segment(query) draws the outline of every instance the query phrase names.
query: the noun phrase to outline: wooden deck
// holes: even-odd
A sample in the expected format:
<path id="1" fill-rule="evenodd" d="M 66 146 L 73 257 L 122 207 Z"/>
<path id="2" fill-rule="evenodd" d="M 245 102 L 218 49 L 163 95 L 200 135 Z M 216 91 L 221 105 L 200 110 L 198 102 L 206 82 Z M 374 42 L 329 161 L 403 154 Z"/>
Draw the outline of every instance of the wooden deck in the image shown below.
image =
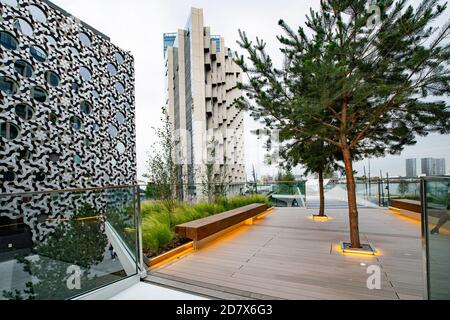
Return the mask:
<path id="1" fill-rule="evenodd" d="M 370 242 L 380 251 L 378 256 L 343 255 L 337 248 L 341 240 L 348 240 L 348 223 L 347 210 L 339 209 L 331 209 L 326 213 L 334 219 L 325 223 L 313 221 L 307 218 L 316 211 L 297 208 L 279 208 L 253 226 L 242 226 L 234 231 L 215 240 L 199 250 L 161 267 L 153 271 L 149 276 L 148 280 L 219 298 L 268 299 L 346 299 L 423 299 L 423 272 L 420 233 L 420 224 L 380 209 L 360 209 L 361 240 Z M 379 265 L 382 270 L 381 290 L 369 290 L 366 284 L 368 276 L 367 267 L 371 265 Z"/>

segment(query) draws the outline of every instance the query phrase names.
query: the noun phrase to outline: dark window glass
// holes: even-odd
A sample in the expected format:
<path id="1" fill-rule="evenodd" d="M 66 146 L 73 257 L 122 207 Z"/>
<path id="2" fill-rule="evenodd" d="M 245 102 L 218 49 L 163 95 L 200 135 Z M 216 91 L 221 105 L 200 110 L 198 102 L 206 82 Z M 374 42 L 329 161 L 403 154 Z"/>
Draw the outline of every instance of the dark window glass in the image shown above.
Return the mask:
<path id="1" fill-rule="evenodd" d="M 0 91 L 4 93 L 9 96 L 10 96 L 14 95 L 17 91 L 18 90 L 18 86 L 16 82 L 12 79 L 8 77 L 4 76 L 0 76 Z"/>
<path id="2" fill-rule="evenodd" d="M 60 158 L 60 155 L 57 153 L 51 153 L 49 156 L 50 161 L 53 162 L 58 162 Z"/>
<path id="3" fill-rule="evenodd" d="M 36 176 L 36 181 L 40 182 L 44 181 L 46 176 L 45 175 L 44 173 L 37 173 Z"/>
<path id="4" fill-rule="evenodd" d="M 70 123 L 71 127 L 75 130 L 80 130 L 82 125 L 81 119 L 75 116 L 73 116 L 72 118 L 71 116 Z"/>
<path id="5" fill-rule="evenodd" d="M 20 151 L 19 155 L 21 159 L 25 160 L 29 160 L 31 157 L 31 153 L 28 149 L 24 149 Z"/>
<path id="6" fill-rule="evenodd" d="M 84 113 L 88 115 L 92 112 L 92 107 L 90 103 L 86 101 L 83 101 L 80 106 L 83 113 Z"/>
<path id="7" fill-rule="evenodd" d="M 16 179 L 16 175 L 13 171 L 9 170 L 3 173 L 3 180 L 6 182 L 12 182 Z"/>
<path id="8" fill-rule="evenodd" d="M 54 113 L 52 113 L 54 112 L 50 113 L 49 117 L 49 121 L 53 124 L 56 124 L 58 120 L 58 116 Z"/>
<path id="9" fill-rule="evenodd" d="M 0 44 L 5 48 L 11 50 L 16 50 L 18 46 L 18 42 L 16 38 L 12 35 L 9 33 L 4 31 L 0 31 Z"/>
<path id="10" fill-rule="evenodd" d="M 32 90 L 31 94 L 33 99 L 37 101 L 42 103 L 46 102 L 48 94 L 47 93 L 43 88 L 39 87 L 34 87 Z"/>
<path id="11" fill-rule="evenodd" d="M 51 71 L 47 71 L 45 75 L 47 81 L 50 86 L 57 87 L 59 85 L 60 79 L 58 75 L 55 72 Z"/>
<path id="12" fill-rule="evenodd" d="M 33 67 L 27 62 L 23 60 L 19 60 L 15 62 L 14 66 L 16 71 L 22 76 L 26 77 L 30 77 L 33 75 L 34 71 Z"/>
<path id="13" fill-rule="evenodd" d="M 15 111 L 17 115 L 17 116 L 24 120 L 31 120 L 34 114 L 34 112 L 33 108 L 26 104 L 19 104 L 15 107 Z"/>
<path id="14" fill-rule="evenodd" d="M 16 139 L 19 135 L 20 133 L 20 129 L 15 125 L 9 122 L 1 122 L 0 125 L 0 137 L 2 137 L 7 140 L 12 140 Z"/>
<path id="15" fill-rule="evenodd" d="M 80 92 L 79 91 L 79 85 L 76 83 L 72 83 L 71 88 L 71 90 L 75 92 L 76 93 Z"/>

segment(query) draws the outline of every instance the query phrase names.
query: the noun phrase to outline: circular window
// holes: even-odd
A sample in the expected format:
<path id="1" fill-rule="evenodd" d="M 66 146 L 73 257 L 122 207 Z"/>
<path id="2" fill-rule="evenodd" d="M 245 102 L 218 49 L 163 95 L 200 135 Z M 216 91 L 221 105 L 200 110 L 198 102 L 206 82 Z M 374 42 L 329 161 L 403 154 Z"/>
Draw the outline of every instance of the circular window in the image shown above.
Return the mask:
<path id="1" fill-rule="evenodd" d="M 119 64 L 117 65 L 122 65 L 124 63 L 125 59 L 122 54 L 121 54 L 117 52 L 117 53 L 114 54 L 114 57 L 116 61 Z"/>
<path id="2" fill-rule="evenodd" d="M 74 56 L 74 57 L 79 55 L 79 51 L 75 48 L 74 47 L 70 47 L 68 50 L 70 55 L 73 56 Z"/>
<path id="3" fill-rule="evenodd" d="M 75 116 L 74 116 L 70 118 L 70 124 L 73 129 L 78 131 L 79 130 L 81 129 L 82 124 L 81 119 Z"/>
<path id="4" fill-rule="evenodd" d="M 53 46 L 57 46 L 57 42 L 55 38 L 53 36 L 49 35 L 47 35 L 46 38 L 49 45 Z"/>
<path id="5" fill-rule="evenodd" d="M 3 4 L 14 7 L 17 7 L 17 0 L 1 0 L 0 2 Z"/>
<path id="6" fill-rule="evenodd" d="M 119 124 L 123 124 L 125 121 L 125 115 L 121 112 L 120 111 L 116 113 L 116 119 Z"/>
<path id="7" fill-rule="evenodd" d="M 45 77 L 47 81 L 50 86 L 56 87 L 59 85 L 60 81 L 59 75 L 54 72 L 50 70 L 45 73 Z"/>
<path id="8" fill-rule="evenodd" d="M 81 164 L 82 161 L 80 156 L 79 155 L 75 155 L 74 158 L 75 165 L 76 164 Z"/>
<path id="9" fill-rule="evenodd" d="M 80 68 L 80 74 L 83 80 L 88 81 L 90 81 L 92 79 L 92 75 L 91 71 L 87 68 L 83 66 L 81 67 Z"/>
<path id="10" fill-rule="evenodd" d="M 18 42 L 16 38 L 12 35 L 9 33 L 4 31 L 0 31 L 0 44 L 5 48 L 11 50 L 16 50 L 18 46 Z"/>
<path id="11" fill-rule="evenodd" d="M 83 113 L 85 113 L 87 115 L 91 114 L 92 110 L 92 106 L 89 102 L 85 101 L 83 101 L 80 106 Z"/>
<path id="12" fill-rule="evenodd" d="M 99 98 L 99 94 L 97 90 L 92 90 L 91 93 L 93 97 L 98 99 Z"/>
<path id="13" fill-rule="evenodd" d="M 35 100 L 41 103 L 45 103 L 47 99 L 48 95 L 48 93 L 43 88 L 39 87 L 34 87 L 31 91 L 31 97 Z"/>
<path id="14" fill-rule="evenodd" d="M 123 154 L 124 153 L 126 149 L 125 150 L 125 146 L 122 142 L 118 142 L 117 146 L 116 147 L 117 151 L 121 154 Z"/>
<path id="15" fill-rule="evenodd" d="M 35 59 L 39 62 L 45 62 L 47 58 L 47 53 L 41 48 L 37 46 L 34 45 L 30 47 L 30 53 L 34 59 Z"/>
<path id="16" fill-rule="evenodd" d="M 34 5 L 32 5 L 27 7 L 28 10 L 35 20 L 39 22 L 45 23 L 47 19 L 46 15 L 42 9 Z"/>
<path id="17" fill-rule="evenodd" d="M 3 180 L 6 182 L 11 182 L 15 181 L 16 177 L 16 175 L 13 171 L 9 170 L 4 173 L 3 174 Z"/>
<path id="18" fill-rule="evenodd" d="M 18 84 L 11 78 L 4 76 L 0 76 L 0 91 L 7 95 L 7 96 L 11 96 L 15 94 L 18 90 Z"/>
<path id="19" fill-rule="evenodd" d="M 20 132 L 20 128 L 15 125 L 9 122 L 0 122 L 0 137 L 1 137 L 7 140 L 12 140 L 16 139 L 19 136 Z"/>
<path id="20" fill-rule="evenodd" d="M 92 141 L 86 138 L 85 140 L 84 138 L 84 146 L 86 147 L 90 147 L 92 143 L 90 142 Z"/>
<path id="21" fill-rule="evenodd" d="M 14 25 L 17 31 L 27 36 L 32 36 L 33 34 L 33 29 L 31 25 L 25 20 L 21 18 L 17 18 L 19 19 L 16 19 Z"/>
<path id="22" fill-rule="evenodd" d="M 108 128 L 108 132 L 112 138 L 113 138 L 117 137 L 118 133 L 118 129 L 115 126 L 111 125 Z"/>
<path id="23" fill-rule="evenodd" d="M 108 100 L 111 105 L 114 106 L 116 105 L 116 100 L 112 97 L 108 97 Z"/>
<path id="24" fill-rule="evenodd" d="M 14 65 L 15 70 L 22 76 L 25 77 L 30 77 L 33 75 L 34 71 L 33 67 L 27 62 L 23 60 L 17 60 Z"/>
<path id="25" fill-rule="evenodd" d="M 94 132 L 98 132 L 100 130 L 100 126 L 96 123 L 93 123 L 92 125 L 92 129 Z"/>
<path id="26" fill-rule="evenodd" d="M 37 173 L 35 177 L 36 177 L 36 181 L 40 182 L 44 181 L 46 177 L 44 173 Z"/>
<path id="27" fill-rule="evenodd" d="M 56 123 L 57 125 L 58 117 L 55 113 L 51 112 L 53 113 L 50 113 L 49 117 L 49 121 L 53 124 L 55 125 Z"/>
<path id="28" fill-rule="evenodd" d="M 31 153 L 28 149 L 24 149 L 20 151 L 19 156 L 21 159 L 26 160 L 30 160 L 31 158 Z"/>
<path id="29" fill-rule="evenodd" d="M 53 153 L 49 154 L 49 160 L 54 163 L 59 162 L 60 158 L 60 155 L 57 153 Z"/>
<path id="30" fill-rule="evenodd" d="M 34 109 L 28 105 L 26 104 L 19 104 L 15 107 L 15 111 L 17 115 L 17 116 L 24 120 L 28 121 L 32 119 L 34 115 Z"/>
<path id="31" fill-rule="evenodd" d="M 86 33 L 80 32 L 79 37 L 82 44 L 86 47 L 91 47 L 92 43 L 91 39 Z"/>
<path id="32" fill-rule="evenodd" d="M 116 82 L 115 87 L 118 93 L 121 94 L 125 91 L 125 89 L 124 85 L 120 82 Z"/>
<path id="33" fill-rule="evenodd" d="M 111 160 L 111 164 L 114 168 L 117 164 L 117 161 L 114 159 Z"/>
<path id="34" fill-rule="evenodd" d="M 79 91 L 79 85 L 76 83 L 72 83 L 71 86 L 71 90 L 75 92 L 76 93 L 80 92 Z"/>
<path id="35" fill-rule="evenodd" d="M 109 73 L 113 76 L 115 76 L 117 73 L 117 69 L 113 64 L 109 63 L 107 66 L 107 69 Z"/>

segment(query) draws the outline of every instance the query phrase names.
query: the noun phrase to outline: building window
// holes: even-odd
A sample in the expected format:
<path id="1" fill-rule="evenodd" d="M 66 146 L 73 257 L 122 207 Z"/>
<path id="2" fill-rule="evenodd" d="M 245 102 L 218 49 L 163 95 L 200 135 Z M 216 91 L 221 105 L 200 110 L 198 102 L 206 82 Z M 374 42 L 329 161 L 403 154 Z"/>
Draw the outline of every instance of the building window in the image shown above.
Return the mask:
<path id="1" fill-rule="evenodd" d="M 118 93 L 121 94 L 125 91 L 125 89 L 124 85 L 120 82 L 116 82 L 115 87 Z"/>
<path id="2" fill-rule="evenodd" d="M 80 107 L 81 107 L 81 111 L 85 114 L 87 115 L 91 114 L 92 110 L 92 106 L 89 102 L 85 101 L 82 101 Z"/>
<path id="3" fill-rule="evenodd" d="M 31 25 L 25 20 L 21 18 L 17 18 L 19 19 L 16 19 L 14 25 L 17 31 L 24 35 L 28 36 L 32 36 L 33 34 L 33 29 Z"/>
<path id="4" fill-rule="evenodd" d="M 118 133 L 118 129 L 115 126 L 111 125 L 108 128 L 108 132 L 112 138 L 113 138 L 117 137 Z"/>
<path id="5" fill-rule="evenodd" d="M 39 87 L 34 87 L 31 91 L 31 97 L 35 100 L 41 103 L 45 103 L 47 100 L 48 95 L 47 93 L 43 88 Z"/>
<path id="6" fill-rule="evenodd" d="M 4 76 L 0 76 L 0 91 L 4 93 L 9 96 L 11 96 L 15 94 L 18 90 L 18 84 L 11 78 Z"/>
<path id="7" fill-rule="evenodd" d="M 115 76 L 117 73 L 117 69 L 113 64 L 109 63 L 107 66 L 107 69 L 109 73 L 113 76 Z"/>
<path id="8" fill-rule="evenodd" d="M 11 182 L 15 181 L 16 177 L 16 175 L 13 171 L 9 170 L 4 173 L 3 174 L 3 181 L 7 182 Z"/>
<path id="9" fill-rule="evenodd" d="M 30 49 L 30 53 L 34 59 L 35 59 L 39 62 L 45 62 L 47 58 L 47 53 L 41 48 L 37 46 L 31 46 Z"/>
<path id="10" fill-rule="evenodd" d="M 50 155 L 49 153 L 49 158 L 51 162 L 55 163 L 59 162 L 60 158 L 60 155 L 57 153 L 51 153 Z"/>
<path id="11" fill-rule="evenodd" d="M 97 90 L 96 91 L 95 89 L 91 91 L 92 97 L 98 99 L 99 98 L 99 94 Z"/>
<path id="12" fill-rule="evenodd" d="M 77 131 L 81 129 L 82 125 L 81 119 L 75 116 L 74 116 L 70 118 L 70 123 L 72 129 L 77 130 Z"/>
<path id="13" fill-rule="evenodd" d="M 1 3 L 9 6 L 16 7 L 17 7 L 17 0 L 0 0 Z"/>
<path id="14" fill-rule="evenodd" d="M 0 137 L 1 137 L 7 140 L 12 140 L 16 139 L 19 135 L 20 133 L 20 129 L 15 125 L 9 122 L 0 122 Z"/>
<path id="15" fill-rule="evenodd" d="M 23 60 L 17 60 L 14 65 L 15 69 L 19 75 L 23 76 L 24 77 L 32 77 L 34 70 L 32 66 L 27 62 Z"/>
<path id="16" fill-rule="evenodd" d="M 100 126 L 96 123 L 94 123 L 93 122 L 92 127 L 93 132 L 98 132 L 100 130 Z"/>
<path id="17" fill-rule="evenodd" d="M 19 118 L 28 121 L 32 119 L 34 115 L 34 109 L 30 106 L 26 104 L 18 104 L 15 108 L 15 112 Z"/>
<path id="18" fill-rule="evenodd" d="M 75 155 L 74 158 L 74 163 L 77 164 L 81 164 L 82 160 L 80 156 L 79 155 Z"/>
<path id="19" fill-rule="evenodd" d="M 20 151 L 19 155 L 20 159 L 26 160 L 26 161 L 31 159 L 31 153 L 28 149 L 24 149 Z"/>
<path id="20" fill-rule="evenodd" d="M 125 61 L 125 59 L 122 54 L 121 54 L 117 52 L 117 53 L 114 54 L 114 57 L 118 65 L 122 65 Z"/>
<path id="21" fill-rule="evenodd" d="M 11 50 L 16 50 L 18 46 L 18 42 L 16 38 L 12 35 L 9 33 L 4 31 L 0 31 L 0 44 L 5 48 Z"/>
<path id="22" fill-rule="evenodd" d="M 125 152 L 126 149 L 125 146 L 122 142 L 118 142 L 117 146 L 116 147 L 116 148 L 119 153 L 120 154 L 126 153 Z"/>
<path id="23" fill-rule="evenodd" d="M 116 100 L 112 97 L 108 97 L 108 100 L 111 105 L 114 106 L 116 105 Z"/>
<path id="24" fill-rule="evenodd" d="M 51 112 L 49 116 L 49 120 L 52 124 L 56 125 L 58 120 L 58 116 L 55 113 Z"/>
<path id="25" fill-rule="evenodd" d="M 87 68 L 83 66 L 81 67 L 80 68 L 80 74 L 83 80 L 88 81 L 90 81 L 92 79 L 92 75 L 91 71 Z"/>
<path id="26" fill-rule="evenodd" d="M 116 119 L 119 124 L 123 124 L 125 121 L 125 115 L 121 112 L 120 111 L 116 113 Z"/>
<path id="27" fill-rule="evenodd" d="M 46 176 L 44 173 L 37 173 L 35 177 L 36 179 L 36 181 L 41 182 L 43 182 L 45 180 Z"/>
<path id="28" fill-rule="evenodd" d="M 51 86 L 56 87 L 59 85 L 60 81 L 60 79 L 58 75 L 54 72 L 49 70 L 45 73 L 45 77 L 47 81 L 47 83 Z"/>
<path id="29" fill-rule="evenodd" d="M 53 36 L 49 35 L 47 35 L 46 38 L 49 45 L 57 47 L 55 46 L 57 46 L 57 42 L 55 38 Z"/>
<path id="30" fill-rule="evenodd" d="M 74 57 L 75 57 L 79 55 L 79 51 L 75 48 L 74 47 L 70 47 L 68 50 L 70 55 Z"/>
<path id="31" fill-rule="evenodd" d="M 91 39 L 86 33 L 80 32 L 79 37 L 81 42 L 84 46 L 89 48 L 90 46 L 91 48 L 92 43 Z"/>
<path id="32" fill-rule="evenodd" d="M 42 23 L 46 23 L 47 19 L 47 17 L 43 10 L 37 6 L 33 5 L 29 6 L 27 8 L 30 13 L 35 20 Z"/>
<path id="33" fill-rule="evenodd" d="M 79 85 L 76 83 L 72 83 L 71 86 L 71 90 L 76 93 L 80 92 L 79 91 Z"/>

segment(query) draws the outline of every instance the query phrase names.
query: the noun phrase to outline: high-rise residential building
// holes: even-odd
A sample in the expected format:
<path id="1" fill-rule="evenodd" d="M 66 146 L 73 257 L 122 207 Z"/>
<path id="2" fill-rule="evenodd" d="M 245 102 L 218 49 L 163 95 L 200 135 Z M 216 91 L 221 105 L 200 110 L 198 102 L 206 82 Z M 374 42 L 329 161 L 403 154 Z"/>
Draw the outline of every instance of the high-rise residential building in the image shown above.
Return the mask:
<path id="1" fill-rule="evenodd" d="M 167 98 L 166 109 L 175 132 L 177 151 L 177 161 L 181 165 L 180 181 L 191 186 L 189 190 L 193 193 L 199 194 L 198 186 L 206 179 L 208 163 L 214 166 L 215 181 L 224 177 L 229 184 L 246 182 L 244 155 L 244 114 L 232 102 L 242 94 L 236 84 L 241 81 L 242 72 L 233 60 L 233 51 L 225 46 L 224 39 L 220 36 L 211 34 L 211 28 L 204 26 L 203 9 L 192 8 L 186 27 L 175 33 L 164 34 L 164 53 L 166 68 L 166 80 Z"/>
<path id="2" fill-rule="evenodd" d="M 406 177 L 413 178 L 418 176 L 417 173 L 417 159 L 407 159 L 406 162 Z"/>
<path id="3" fill-rule="evenodd" d="M 131 54 L 113 45 L 108 37 L 72 16 L 52 3 L 44 0 L 1 0 L 0 41 L 0 189 L 2 194 L 131 185 L 136 183 L 134 72 L 134 60 Z M 44 230 L 51 230 L 56 225 L 48 221 L 56 215 L 69 213 L 80 202 L 68 195 L 60 195 L 62 207 L 56 208 L 49 205 L 50 196 L 44 196 L 26 197 L 19 202 L 5 196 L 0 199 L 0 219 L 8 219 L 13 223 L 19 222 L 31 230 L 34 241 L 46 236 Z M 94 193 L 91 197 L 84 195 L 83 202 L 97 201 Z"/>
<path id="4" fill-rule="evenodd" d="M 422 174 L 424 174 L 428 176 L 438 176 L 445 175 L 446 173 L 446 161 L 444 158 L 440 159 L 428 158 L 424 158 L 421 160 L 422 170 Z"/>

